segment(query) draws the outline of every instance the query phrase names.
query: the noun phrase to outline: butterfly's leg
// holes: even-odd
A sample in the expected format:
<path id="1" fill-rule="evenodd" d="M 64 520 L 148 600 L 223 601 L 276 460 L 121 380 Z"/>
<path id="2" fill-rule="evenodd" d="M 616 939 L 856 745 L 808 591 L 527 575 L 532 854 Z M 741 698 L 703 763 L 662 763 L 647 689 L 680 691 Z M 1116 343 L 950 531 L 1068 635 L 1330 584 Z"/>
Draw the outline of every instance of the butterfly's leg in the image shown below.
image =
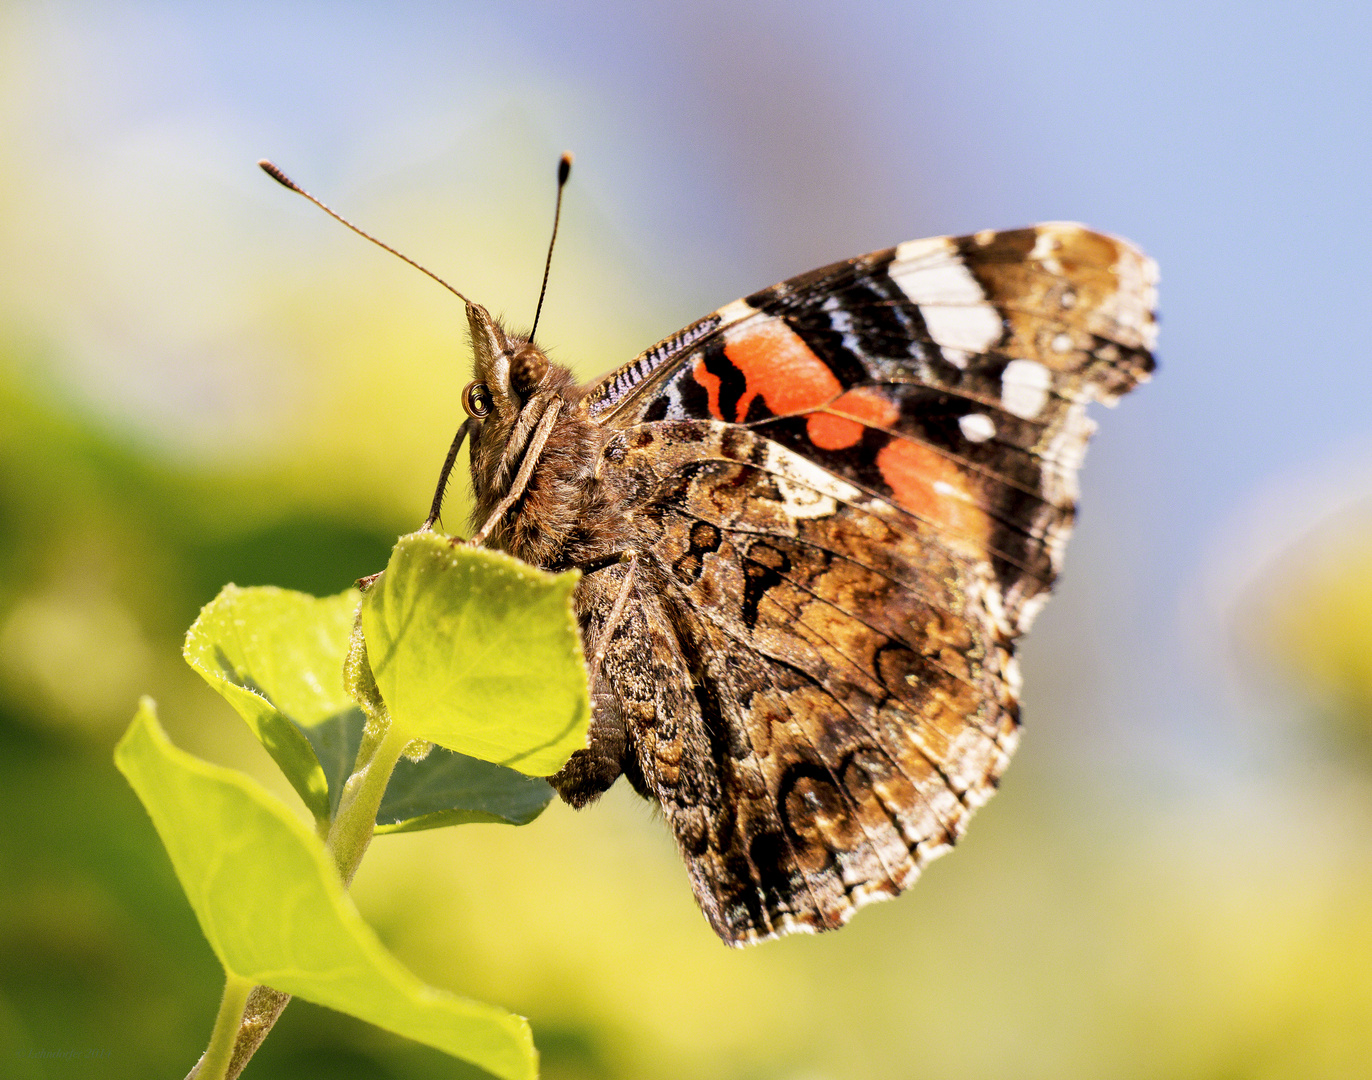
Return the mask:
<path id="1" fill-rule="evenodd" d="M 587 644 L 587 663 L 592 715 L 587 748 L 574 753 L 566 766 L 549 780 L 564 801 L 575 807 L 587 805 L 606 791 L 634 760 L 628 752 L 628 731 L 624 714 L 623 687 L 609 686 L 603 668 L 611 642 L 628 612 L 638 570 L 638 552 L 626 550 L 617 560 L 611 555 L 594 569 L 606 569 L 618 563 L 628 564 L 610 611 L 599 631 L 594 648 Z M 635 785 L 638 790 L 642 785 L 640 780 Z"/>
<path id="2" fill-rule="evenodd" d="M 523 494 L 549 436 L 556 423 L 560 410 L 559 403 L 555 400 L 544 413 L 526 451 L 519 470 L 507 493 L 488 517 L 480 529 L 468 542 L 474 546 L 482 546 L 504 516 Z"/>
<path id="3" fill-rule="evenodd" d="M 458 453 L 469 432 L 472 421 L 469 416 L 459 427 L 443 464 L 431 507 L 430 513 L 419 531 L 429 531 L 438 522 L 441 512 L 442 504 L 451 473 Z"/>
<path id="4" fill-rule="evenodd" d="M 639 557 L 637 551 L 629 550 L 620 554 L 620 562 L 627 563 L 627 568 L 617 596 L 603 627 L 594 652 L 588 664 L 588 676 L 593 689 L 599 679 L 607 650 L 610 642 L 623 617 L 636 580 Z"/>

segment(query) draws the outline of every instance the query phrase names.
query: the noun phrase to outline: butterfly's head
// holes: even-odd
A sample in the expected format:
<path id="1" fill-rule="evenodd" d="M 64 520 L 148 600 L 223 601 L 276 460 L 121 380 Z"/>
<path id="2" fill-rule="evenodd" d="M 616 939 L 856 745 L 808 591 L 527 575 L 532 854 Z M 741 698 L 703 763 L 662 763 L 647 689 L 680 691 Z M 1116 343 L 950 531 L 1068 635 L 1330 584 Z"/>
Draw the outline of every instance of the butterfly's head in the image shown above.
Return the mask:
<path id="1" fill-rule="evenodd" d="M 474 379 L 463 392 L 463 405 L 468 415 L 485 426 L 492 421 L 494 427 L 508 429 L 513 426 L 524 404 L 538 388 L 548 371 L 548 359 L 541 349 L 523 337 L 511 334 L 480 305 L 468 302 L 467 311 L 474 354 Z"/>

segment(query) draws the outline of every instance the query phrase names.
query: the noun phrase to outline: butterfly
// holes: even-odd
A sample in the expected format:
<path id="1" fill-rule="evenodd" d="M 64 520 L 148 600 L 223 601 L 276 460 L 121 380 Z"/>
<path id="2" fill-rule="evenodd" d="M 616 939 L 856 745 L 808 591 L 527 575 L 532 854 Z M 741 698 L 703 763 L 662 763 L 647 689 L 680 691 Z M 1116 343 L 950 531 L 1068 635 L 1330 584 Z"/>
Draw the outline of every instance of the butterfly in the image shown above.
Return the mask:
<path id="1" fill-rule="evenodd" d="M 638 793 L 662 806 L 705 918 L 728 945 L 841 926 L 864 904 L 897 895 L 963 834 L 971 813 L 991 796 L 1018 740 L 1020 676 L 1013 649 L 1048 597 L 1074 517 L 1078 469 L 1093 428 L 1088 402 L 1112 404 L 1154 370 L 1156 266 L 1129 243 L 1068 223 L 918 240 L 817 269 L 722 307 L 589 385 L 468 300 L 476 376 L 462 396 L 467 416 L 448 460 L 468 437 L 476 538 L 544 568 L 582 570 L 575 594 L 594 706 L 588 742 L 550 782 L 569 805 L 586 806 L 623 776 Z"/>

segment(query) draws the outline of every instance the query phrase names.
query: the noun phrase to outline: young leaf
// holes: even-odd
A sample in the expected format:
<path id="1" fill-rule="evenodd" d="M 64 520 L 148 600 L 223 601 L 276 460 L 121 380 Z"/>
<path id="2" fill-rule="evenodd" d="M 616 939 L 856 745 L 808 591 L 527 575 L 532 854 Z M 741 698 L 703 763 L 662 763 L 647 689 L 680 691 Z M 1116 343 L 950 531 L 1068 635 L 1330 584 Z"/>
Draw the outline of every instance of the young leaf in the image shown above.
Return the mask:
<path id="1" fill-rule="evenodd" d="M 401 538 L 382 577 L 363 598 L 362 621 L 371 668 L 392 720 L 410 735 L 535 776 L 554 774 L 576 750 L 586 746 L 589 706 L 579 629 L 569 601 L 579 574 L 549 574 L 496 551 L 470 547 L 431 533 L 415 533 Z"/>
<path id="2" fill-rule="evenodd" d="M 343 666 L 360 594 L 354 589 L 326 599 L 272 587 L 241 588 L 229 584 L 203 611 L 186 636 L 185 659 L 242 714 L 317 819 L 330 820 L 357 756 L 366 718 L 344 686 Z M 523 774 L 446 751 L 434 751 L 421 763 L 403 759 L 391 779 L 377 817 L 381 832 L 410 831 L 476 820 L 525 825 L 540 813 L 552 797 L 552 788 Z"/>
<path id="3" fill-rule="evenodd" d="M 172 745 L 155 718 L 152 702 L 146 698 L 115 752 L 116 762 L 148 810 L 209 943 L 229 973 L 352 1015 L 463 1059 L 507 1080 L 532 1080 L 537 1074 L 537 1055 L 527 1021 L 501 1009 L 426 986 L 386 951 L 351 903 L 321 842 L 286 808 L 246 776 L 199 760 Z"/>
<path id="4" fill-rule="evenodd" d="M 342 664 L 360 595 L 355 589 L 326 599 L 272 587 L 240 588 L 229 584 L 202 611 L 186 635 L 184 658 L 241 714 L 317 819 L 328 820 L 330 779 L 341 785 L 354 763 L 330 752 L 329 743 L 314 747 L 308 733 L 323 724 L 328 735 L 353 712 L 360 728 L 361 712 L 343 688 Z M 320 758 L 331 766 L 327 779 Z"/>

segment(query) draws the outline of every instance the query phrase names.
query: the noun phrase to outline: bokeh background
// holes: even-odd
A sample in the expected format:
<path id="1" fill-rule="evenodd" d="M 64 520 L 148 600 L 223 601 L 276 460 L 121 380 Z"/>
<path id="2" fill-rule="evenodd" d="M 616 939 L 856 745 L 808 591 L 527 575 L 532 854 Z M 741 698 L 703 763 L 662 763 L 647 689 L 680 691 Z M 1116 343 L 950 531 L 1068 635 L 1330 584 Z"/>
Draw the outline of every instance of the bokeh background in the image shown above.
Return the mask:
<path id="1" fill-rule="evenodd" d="M 333 592 L 382 565 L 391 542 L 421 519 L 469 377 L 462 309 L 449 295 L 267 180 L 253 162 L 269 155 L 315 193 L 517 323 L 532 318 L 559 152 L 578 154 L 540 337 L 589 378 L 733 297 L 814 266 L 909 238 L 1067 218 L 1131 237 L 1163 266 L 1161 374 L 1103 420 L 1083 477 L 1083 509 L 1060 588 L 1024 651 L 1026 737 L 1002 788 L 956 851 L 899 901 L 866 909 L 841 933 L 726 951 L 700 918 L 662 821 L 625 790 L 578 814 L 556 805 L 527 829 L 475 826 L 378 840 L 354 888 L 362 910 L 405 962 L 430 982 L 528 1014 L 550 1078 L 1372 1077 L 1372 364 L 1368 360 L 1372 235 L 1372 8 L 1349 2 L 721 3 L 509 2 L 484 4 L 10 3 L 0 8 L 0 1042 L 0 1074 L 20 1078 L 182 1076 L 204 1046 L 221 985 L 146 817 L 109 759 L 140 693 L 153 693 L 178 744 L 251 773 L 294 801 L 242 723 L 179 659 L 180 635 L 224 581 Z M 468 1068 L 321 1009 L 295 1002 L 250 1068 L 257 1077 L 468 1077 Z"/>

